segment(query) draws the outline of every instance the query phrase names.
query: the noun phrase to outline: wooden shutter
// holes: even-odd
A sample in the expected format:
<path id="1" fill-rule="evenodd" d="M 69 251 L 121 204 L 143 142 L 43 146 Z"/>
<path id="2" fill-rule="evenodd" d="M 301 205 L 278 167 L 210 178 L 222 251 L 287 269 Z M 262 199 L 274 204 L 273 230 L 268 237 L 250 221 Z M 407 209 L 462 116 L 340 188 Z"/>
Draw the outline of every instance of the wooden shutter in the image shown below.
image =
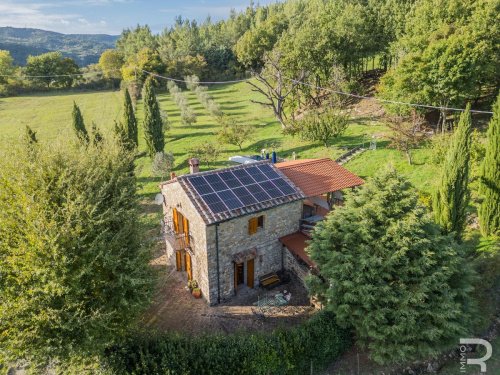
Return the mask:
<path id="1" fill-rule="evenodd" d="M 185 241 L 186 245 L 189 245 L 189 222 L 184 216 L 183 218 L 183 228 L 185 236 Z"/>
<path id="2" fill-rule="evenodd" d="M 191 258 L 190 254 L 186 252 L 185 259 L 186 265 L 186 269 L 188 280 L 188 281 L 192 280 L 192 265 Z"/>
<path id="3" fill-rule="evenodd" d="M 177 234 L 179 231 L 178 214 L 178 210 L 177 212 L 176 208 L 173 208 L 173 220 L 174 230 Z"/>
<path id="4" fill-rule="evenodd" d="M 249 288 L 253 288 L 254 286 L 254 259 L 252 258 L 247 261 L 247 285 Z"/>
<path id="5" fill-rule="evenodd" d="M 258 220 L 257 218 L 251 218 L 249 221 L 248 233 L 251 235 L 251 234 L 255 234 L 257 232 Z"/>

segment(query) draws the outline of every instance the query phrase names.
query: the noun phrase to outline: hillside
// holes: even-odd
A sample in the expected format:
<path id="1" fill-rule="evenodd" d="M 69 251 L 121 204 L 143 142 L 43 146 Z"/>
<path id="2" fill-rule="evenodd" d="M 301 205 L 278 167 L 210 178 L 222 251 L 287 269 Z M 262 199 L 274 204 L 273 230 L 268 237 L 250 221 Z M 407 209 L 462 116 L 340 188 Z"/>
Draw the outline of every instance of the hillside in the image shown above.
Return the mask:
<path id="1" fill-rule="evenodd" d="M 36 29 L 24 28 L 0 27 L 0 49 L 8 50 L 12 55 L 17 65 L 25 65 L 26 59 L 29 55 L 35 55 L 52 51 L 61 51 L 65 56 L 73 58 L 79 66 L 86 66 L 97 62 L 101 53 L 108 48 L 113 48 L 118 37 L 116 36 L 101 34 L 63 34 L 55 32 Z"/>

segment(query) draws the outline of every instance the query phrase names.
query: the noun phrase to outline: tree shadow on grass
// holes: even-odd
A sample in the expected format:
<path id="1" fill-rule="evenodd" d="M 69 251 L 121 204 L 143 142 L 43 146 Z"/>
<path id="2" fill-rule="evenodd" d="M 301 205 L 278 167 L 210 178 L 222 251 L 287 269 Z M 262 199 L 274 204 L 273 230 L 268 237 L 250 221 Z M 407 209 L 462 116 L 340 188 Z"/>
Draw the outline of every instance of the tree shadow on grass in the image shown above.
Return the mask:
<path id="1" fill-rule="evenodd" d="M 190 133 L 185 133 L 177 134 L 174 136 L 172 136 L 172 141 L 178 141 L 187 138 L 193 138 L 205 136 L 210 136 L 215 135 L 211 132 L 192 132 Z"/>
<path id="2" fill-rule="evenodd" d="M 282 145 L 282 139 L 280 138 L 267 138 L 255 142 L 252 144 L 244 148 L 244 151 L 254 151 L 258 153 L 264 148 L 268 149 L 274 146 L 277 149 L 281 147 Z"/>

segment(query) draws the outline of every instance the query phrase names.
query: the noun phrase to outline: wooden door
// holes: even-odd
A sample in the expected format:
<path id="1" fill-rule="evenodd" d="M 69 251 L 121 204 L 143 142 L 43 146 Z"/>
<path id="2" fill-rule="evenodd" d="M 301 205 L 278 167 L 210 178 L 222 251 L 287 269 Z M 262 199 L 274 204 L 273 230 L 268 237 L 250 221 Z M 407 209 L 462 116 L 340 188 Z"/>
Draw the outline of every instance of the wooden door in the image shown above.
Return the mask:
<path id="1" fill-rule="evenodd" d="M 186 251 L 185 256 L 186 270 L 188 278 L 188 281 L 192 280 L 192 266 L 191 257 L 189 253 L 187 252 Z"/>
<path id="2" fill-rule="evenodd" d="M 182 258 L 181 251 L 176 251 L 176 269 L 177 271 L 181 271 L 182 269 Z"/>
<path id="3" fill-rule="evenodd" d="M 247 286 L 250 288 L 254 288 L 254 260 L 253 258 L 247 261 Z"/>

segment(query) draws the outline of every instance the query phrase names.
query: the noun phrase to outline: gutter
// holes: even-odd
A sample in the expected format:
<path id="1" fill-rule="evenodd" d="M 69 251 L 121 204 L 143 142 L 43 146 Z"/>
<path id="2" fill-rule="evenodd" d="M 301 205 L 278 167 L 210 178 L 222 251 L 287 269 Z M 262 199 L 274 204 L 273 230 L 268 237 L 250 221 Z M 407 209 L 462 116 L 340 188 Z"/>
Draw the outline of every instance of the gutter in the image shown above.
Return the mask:
<path id="1" fill-rule="evenodd" d="M 220 277 L 219 258 L 219 249 L 218 230 L 219 226 L 218 222 L 215 226 L 215 240 L 216 252 L 217 272 L 217 303 L 220 304 Z"/>

